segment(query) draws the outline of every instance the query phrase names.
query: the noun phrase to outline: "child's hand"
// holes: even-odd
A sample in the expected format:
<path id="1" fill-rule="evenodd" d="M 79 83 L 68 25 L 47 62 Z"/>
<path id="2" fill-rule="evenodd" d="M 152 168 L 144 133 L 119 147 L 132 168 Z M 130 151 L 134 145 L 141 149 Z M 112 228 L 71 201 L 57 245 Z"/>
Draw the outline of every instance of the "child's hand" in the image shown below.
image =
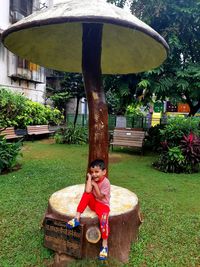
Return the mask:
<path id="1" fill-rule="evenodd" d="M 95 186 L 96 184 L 96 182 L 92 180 L 91 182 L 92 186 Z"/>
<path id="2" fill-rule="evenodd" d="M 87 180 L 91 180 L 90 181 L 92 180 L 92 177 L 90 173 L 87 173 Z"/>

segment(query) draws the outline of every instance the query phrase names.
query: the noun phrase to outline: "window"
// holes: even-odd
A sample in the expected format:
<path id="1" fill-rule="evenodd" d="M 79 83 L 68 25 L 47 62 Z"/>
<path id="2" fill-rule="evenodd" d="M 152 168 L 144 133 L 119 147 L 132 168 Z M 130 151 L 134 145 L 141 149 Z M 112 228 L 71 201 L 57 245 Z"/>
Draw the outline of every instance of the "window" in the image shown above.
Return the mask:
<path id="1" fill-rule="evenodd" d="M 18 21 L 24 17 L 25 17 L 31 14 L 32 13 L 33 5 L 33 0 L 10 0 L 10 14 L 11 20 L 13 23 L 17 21 Z"/>
<path id="2" fill-rule="evenodd" d="M 30 62 L 25 59 L 23 59 L 19 57 L 17 57 L 17 67 L 19 68 L 26 69 L 32 71 L 37 71 L 39 70 L 39 66 L 37 64 Z"/>
<path id="3" fill-rule="evenodd" d="M 17 65 L 19 68 L 28 69 L 29 69 L 29 62 L 26 60 L 19 57 L 17 57 Z"/>

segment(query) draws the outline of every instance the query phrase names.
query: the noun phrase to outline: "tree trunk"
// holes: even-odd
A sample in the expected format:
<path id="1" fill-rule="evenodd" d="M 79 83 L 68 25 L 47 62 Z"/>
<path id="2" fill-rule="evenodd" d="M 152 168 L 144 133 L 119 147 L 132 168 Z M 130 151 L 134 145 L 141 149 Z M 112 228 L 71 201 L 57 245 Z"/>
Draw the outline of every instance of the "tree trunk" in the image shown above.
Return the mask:
<path id="1" fill-rule="evenodd" d="M 188 116 L 190 117 L 195 115 L 198 111 L 200 108 L 200 101 L 194 106 L 195 105 L 190 105 L 190 112 Z"/>
<path id="2" fill-rule="evenodd" d="M 91 258 L 95 259 L 98 257 L 102 241 L 98 237 L 98 232 L 95 232 L 95 228 L 99 228 L 99 223 L 96 213 L 87 208 L 81 217 L 81 226 L 76 227 L 74 230 L 66 230 L 66 222 L 75 216 L 76 208 L 84 191 L 84 184 L 80 184 L 78 185 L 70 186 L 56 192 L 50 197 L 47 211 L 45 215 L 44 225 L 45 237 L 45 246 L 55 251 L 60 255 L 64 254 L 78 258 Z M 121 262 L 128 262 L 131 243 L 137 241 L 138 233 L 141 220 L 138 199 L 136 195 L 127 189 L 117 186 L 111 185 L 111 190 L 112 194 L 111 201 L 111 210 L 109 218 L 110 234 L 108 239 L 109 255 L 109 259 L 113 258 Z M 92 235 L 88 239 L 88 233 L 91 234 L 92 231 Z"/>
<path id="3" fill-rule="evenodd" d="M 87 23 L 83 25 L 82 50 L 82 69 L 83 75 L 86 94 L 88 103 L 89 113 L 89 152 L 88 167 L 92 160 L 99 159 L 105 160 L 106 168 L 107 170 L 108 166 L 108 114 L 104 91 L 102 87 L 101 80 L 101 53 L 102 31 L 102 24 L 91 24 Z"/>
<path id="4" fill-rule="evenodd" d="M 186 102 L 189 106 L 190 107 L 190 111 L 188 115 L 190 117 L 195 115 L 200 108 L 200 99 L 198 102 L 194 107 L 193 103 L 188 94 L 185 93 L 186 98 Z"/>
<path id="5" fill-rule="evenodd" d="M 79 106 L 80 99 L 81 98 L 77 97 L 76 109 L 75 113 L 74 122 L 74 128 L 75 126 L 77 121 Z"/>

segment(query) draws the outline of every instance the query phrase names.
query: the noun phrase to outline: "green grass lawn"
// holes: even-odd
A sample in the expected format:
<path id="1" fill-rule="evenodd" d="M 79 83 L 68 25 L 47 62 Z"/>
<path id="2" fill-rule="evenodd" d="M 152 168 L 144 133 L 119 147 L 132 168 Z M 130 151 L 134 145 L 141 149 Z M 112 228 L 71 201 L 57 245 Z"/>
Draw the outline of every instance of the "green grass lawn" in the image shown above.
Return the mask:
<path id="1" fill-rule="evenodd" d="M 176 267 L 189 266 L 200 266 L 200 174 L 185 175 L 181 174 L 167 174 L 154 170 L 151 165 L 155 156 L 147 152 L 143 157 L 134 152 L 117 149 L 111 153 L 111 161 L 109 169 L 109 177 L 112 184 L 124 187 L 136 193 L 139 198 L 142 212 L 144 216 L 144 222 L 141 227 L 138 242 L 132 245 L 129 263 L 123 266 L 169 266 Z M 55 192 L 67 186 L 84 182 L 87 159 L 88 147 L 75 145 L 58 145 L 43 139 L 43 141 L 27 142 L 23 146 L 22 170 L 0 176 L 0 267 L 47 266 L 52 262 L 53 253 L 43 246 L 43 233 L 40 229 L 40 224 L 47 206 L 49 197 Z M 97 261 L 80 261 L 72 266 L 98 266 Z"/>

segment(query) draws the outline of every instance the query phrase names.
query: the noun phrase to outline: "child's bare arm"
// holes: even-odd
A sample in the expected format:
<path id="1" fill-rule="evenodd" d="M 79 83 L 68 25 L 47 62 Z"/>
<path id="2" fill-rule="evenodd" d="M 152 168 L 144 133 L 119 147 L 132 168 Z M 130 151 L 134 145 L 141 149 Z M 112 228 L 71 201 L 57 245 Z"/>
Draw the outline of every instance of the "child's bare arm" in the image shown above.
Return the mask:
<path id="1" fill-rule="evenodd" d="M 92 190 L 92 186 L 93 188 L 92 183 L 92 178 L 91 174 L 88 173 L 87 175 L 87 179 L 85 187 L 85 192 L 90 193 Z"/>
<path id="2" fill-rule="evenodd" d="M 93 186 L 95 191 L 97 195 L 97 198 L 100 199 L 104 198 L 105 195 L 101 193 L 98 186 L 96 182 L 92 181 L 91 182 L 92 186 Z"/>

